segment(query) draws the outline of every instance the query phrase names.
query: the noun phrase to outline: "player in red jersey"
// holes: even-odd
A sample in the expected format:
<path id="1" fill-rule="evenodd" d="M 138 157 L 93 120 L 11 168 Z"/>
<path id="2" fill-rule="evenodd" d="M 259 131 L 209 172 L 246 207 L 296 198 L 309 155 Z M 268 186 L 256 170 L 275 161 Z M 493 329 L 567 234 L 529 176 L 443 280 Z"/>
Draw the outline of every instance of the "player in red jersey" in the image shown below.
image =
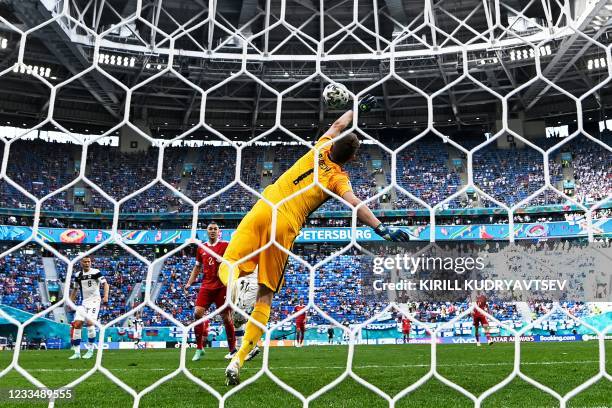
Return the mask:
<path id="1" fill-rule="evenodd" d="M 195 305 L 195 319 L 197 320 L 203 317 L 213 303 L 218 309 L 225 303 L 226 289 L 218 277 L 219 260 L 202 248 L 198 246 L 196 254 L 196 263 L 185 286 L 185 291 L 195 282 L 199 274 L 203 272 L 204 274 Z M 208 250 L 218 255 L 219 259 L 223 256 L 229 242 L 220 240 L 220 232 L 219 227 L 215 222 L 211 222 L 207 227 L 207 231 L 209 239 L 203 244 Z M 236 341 L 234 327 L 231 315 L 231 308 L 226 308 L 221 314 L 226 332 L 228 345 L 230 351 L 226 358 L 229 359 L 236 353 Z M 203 347 L 207 326 L 204 322 L 195 326 L 195 333 L 197 349 L 192 361 L 196 361 L 200 360 L 204 352 Z"/>
<path id="2" fill-rule="evenodd" d="M 402 317 L 402 326 L 403 342 L 404 344 L 409 342 L 409 336 L 411 328 L 411 322 L 407 317 L 403 316 Z"/>
<path id="3" fill-rule="evenodd" d="M 480 341 L 479 326 L 482 325 L 487 339 L 487 344 L 492 344 L 491 339 L 489 333 L 489 327 L 488 322 L 486 316 L 476 309 L 473 309 L 473 323 L 475 331 L 476 342 L 477 346 L 481 346 Z M 476 304 L 479 308 L 488 313 L 489 311 L 487 303 L 487 299 L 485 295 L 482 294 L 476 297 Z"/>
<path id="4" fill-rule="evenodd" d="M 306 313 L 304 313 L 296 317 L 295 321 L 296 329 L 296 340 L 295 347 L 302 347 L 305 335 Z M 304 304 L 303 299 L 300 299 L 299 303 L 294 309 L 294 314 L 302 310 L 306 307 Z"/>

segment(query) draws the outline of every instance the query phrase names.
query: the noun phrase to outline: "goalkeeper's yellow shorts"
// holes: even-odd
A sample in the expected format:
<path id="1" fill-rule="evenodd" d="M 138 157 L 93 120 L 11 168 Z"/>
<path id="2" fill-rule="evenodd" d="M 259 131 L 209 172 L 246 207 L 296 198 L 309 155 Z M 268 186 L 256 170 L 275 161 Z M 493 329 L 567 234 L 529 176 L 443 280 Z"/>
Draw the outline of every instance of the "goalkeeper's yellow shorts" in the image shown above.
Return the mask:
<path id="1" fill-rule="evenodd" d="M 270 241 L 272 226 L 272 209 L 263 200 L 259 200 L 243 219 L 232 237 L 223 257 L 230 264 L 239 269 L 239 277 L 252 273 L 258 265 L 258 283 L 263 285 L 276 292 L 282 287 L 284 276 L 284 271 L 288 258 L 287 254 L 273 244 L 257 254 L 237 265 L 236 262 L 263 247 Z M 277 218 L 275 242 L 290 251 L 299 231 L 279 210 Z M 219 273 L 231 267 L 222 262 L 219 268 Z"/>

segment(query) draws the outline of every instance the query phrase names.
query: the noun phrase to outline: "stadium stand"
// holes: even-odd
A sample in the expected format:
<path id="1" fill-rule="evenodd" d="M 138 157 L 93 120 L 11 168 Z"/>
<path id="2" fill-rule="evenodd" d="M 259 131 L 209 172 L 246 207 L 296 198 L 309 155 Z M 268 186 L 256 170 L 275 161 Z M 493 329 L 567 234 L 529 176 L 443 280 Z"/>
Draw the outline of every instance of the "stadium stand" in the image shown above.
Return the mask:
<path id="1" fill-rule="evenodd" d="M 37 284 L 44 277 L 43 267 L 39 256 L 20 253 L 13 253 L 0 258 L 0 304 L 12 306 L 28 312 L 35 313 L 42 311 L 47 305 L 43 305 Z"/>
<path id="2" fill-rule="evenodd" d="M 542 155 L 531 148 L 500 149 L 491 144 L 474 153 L 474 183 L 496 199 L 509 204 L 516 204 L 544 185 Z M 163 179 L 196 202 L 206 198 L 231 183 L 235 177 L 235 149 L 228 147 L 207 145 L 187 150 L 183 147 L 166 148 L 164 156 Z M 397 158 L 398 184 L 430 205 L 435 205 L 455 192 L 463 186 L 461 170 L 449 164 L 449 146 L 437 138 L 426 137 L 400 151 Z M 76 176 L 74 158 L 80 153 L 77 145 L 35 141 L 15 141 L 11 147 L 11 158 L 7 167 L 7 175 L 37 197 L 41 197 L 67 184 Z M 89 148 L 86 175 L 112 197 L 119 199 L 141 188 L 153 180 L 156 174 L 158 148 L 150 148 L 144 152 L 121 153 L 118 148 L 94 144 Z M 552 186 L 562 189 L 562 180 L 569 178 L 575 182 L 575 194 L 578 200 L 598 201 L 612 194 L 612 177 L 606 169 L 612 165 L 602 146 L 591 142 L 571 145 L 551 153 L 549 164 Z M 250 148 L 243 149 L 241 181 L 260 192 L 304 153 L 304 147 L 289 145 Z M 363 199 L 371 197 L 390 182 L 390 159 L 386 154 L 382 159 L 382 169 L 372 169 L 372 158 L 381 156 L 378 146 L 364 145 L 359 153 L 359 160 L 346 166 L 356 195 Z M 159 183 L 121 204 L 121 213 L 164 213 L 191 212 L 193 208 Z M 112 211 L 112 204 L 86 185 L 87 195 L 78 197 L 69 189 L 45 201 L 42 209 L 58 211 Z M 234 187 L 200 206 L 200 212 L 245 212 L 257 198 L 239 186 Z M 33 203 L 4 181 L 0 187 L 0 207 L 5 208 L 34 208 Z M 371 203 L 371 208 L 422 208 L 419 204 L 398 193 L 394 200 L 384 199 Z M 464 208 L 497 206 L 489 201 L 459 197 L 448 203 L 445 208 Z M 562 204 L 562 196 L 536 196 L 528 205 Z M 346 206 L 335 200 L 329 200 L 318 211 L 347 210 Z M 572 152 L 569 170 L 563 168 L 560 157 L 563 152 Z M 273 168 L 269 173 L 262 170 L 264 157 L 272 157 Z M 468 148 L 476 147 L 481 140 L 467 137 L 462 143 Z M 377 181 L 376 172 L 383 174 Z"/>

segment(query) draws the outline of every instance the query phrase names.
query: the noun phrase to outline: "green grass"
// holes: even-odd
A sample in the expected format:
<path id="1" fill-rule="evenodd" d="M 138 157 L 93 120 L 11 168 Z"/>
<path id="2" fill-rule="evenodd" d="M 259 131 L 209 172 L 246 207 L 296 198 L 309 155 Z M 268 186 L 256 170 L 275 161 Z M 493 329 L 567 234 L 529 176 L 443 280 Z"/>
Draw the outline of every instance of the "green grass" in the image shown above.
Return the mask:
<path id="1" fill-rule="evenodd" d="M 598 373 L 598 350 L 596 341 L 576 343 L 525 343 L 521 345 L 521 369 L 527 375 L 563 395 Z M 478 396 L 513 372 L 514 344 L 498 344 L 477 348 L 472 344 L 457 345 L 437 345 L 438 374 Z M 431 347 L 426 345 L 388 345 L 384 346 L 356 346 L 353 360 L 353 370 L 355 374 L 392 396 L 419 380 L 430 371 Z M 270 349 L 270 365 L 272 373 L 307 397 L 343 374 L 347 365 L 348 346 L 313 346 L 299 349 L 278 347 Z M 113 350 L 104 352 L 102 362 L 111 373 L 138 392 L 157 380 L 175 371 L 179 366 L 179 350 Z M 70 351 L 22 351 L 19 359 L 20 365 L 49 387 L 59 387 L 77 378 L 93 367 L 93 360 L 67 361 Z M 182 372 L 142 397 L 140 407 L 218 407 L 217 399 L 194 383 Z M 133 398 L 101 373 L 97 372 L 74 389 L 75 399 L 67 402 L 57 402 L 55 407 L 132 407 Z M 226 407 L 301 407 L 299 399 L 284 391 L 264 374 L 251 384 L 227 399 Z M 358 383 L 354 378 L 347 377 L 338 385 L 312 402 L 311 407 L 385 407 L 389 404 L 382 398 Z M 398 401 L 396 407 L 468 407 L 474 405 L 470 399 L 432 377 L 422 386 Z M 557 400 L 516 377 L 512 382 L 485 400 L 482 407 L 559 407 Z M 191 373 L 222 394 L 230 389 L 224 385 L 225 349 L 208 349 L 202 361 L 194 363 L 190 361 L 193 350 L 187 352 L 187 367 Z M 612 407 L 612 383 L 604 378 L 571 400 L 569 407 Z M 32 388 L 26 379 L 14 370 L 0 380 L 0 388 Z M 245 366 L 241 374 L 243 381 L 258 373 L 262 363 L 262 356 Z M 0 407 L 48 406 L 44 403 L 0 401 Z M 0 368 L 6 367 L 10 362 L 12 352 L 0 352 Z M 606 342 L 606 355 L 612 354 L 612 342 Z M 607 371 L 612 373 L 612 363 L 609 357 L 606 362 Z"/>

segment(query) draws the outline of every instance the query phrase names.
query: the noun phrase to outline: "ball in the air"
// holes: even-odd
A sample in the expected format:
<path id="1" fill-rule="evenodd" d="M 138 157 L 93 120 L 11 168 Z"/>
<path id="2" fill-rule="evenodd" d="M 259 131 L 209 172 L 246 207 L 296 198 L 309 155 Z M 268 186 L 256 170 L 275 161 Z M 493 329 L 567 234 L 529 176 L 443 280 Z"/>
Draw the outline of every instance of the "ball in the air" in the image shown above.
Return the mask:
<path id="1" fill-rule="evenodd" d="M 325 88 L 323 92 L 323 98 L 327 106 L 331 108 L 341 108 L 347 105 L 351 99 L 350 94 L 347 88 L 343 84 L 339 84 L 329 83 Z"/>

